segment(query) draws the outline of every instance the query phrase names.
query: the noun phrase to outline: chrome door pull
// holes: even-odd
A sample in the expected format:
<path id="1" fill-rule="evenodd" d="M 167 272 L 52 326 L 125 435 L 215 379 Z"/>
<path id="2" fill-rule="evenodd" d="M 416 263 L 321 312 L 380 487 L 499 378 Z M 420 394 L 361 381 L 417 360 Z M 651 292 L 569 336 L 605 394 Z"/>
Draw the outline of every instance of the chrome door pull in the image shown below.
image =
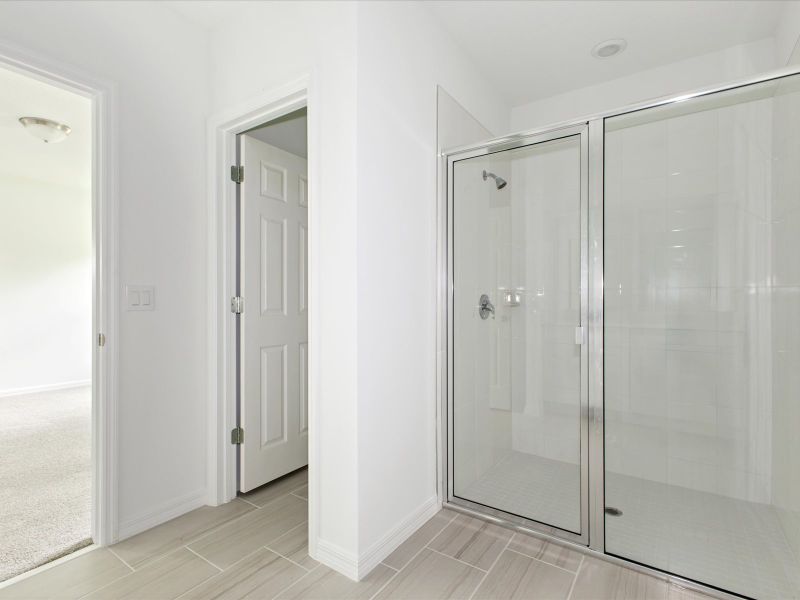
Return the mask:
<path id="1" fill-rule="evenodd" d="M 495 312 L 495 308 L 492 303 L 491 303 L 487 294 L 482 294 L 479 300 L 479 314 L 481 319 L 485 320 L 489 317 L 490 313 L 494 319 Z"/>

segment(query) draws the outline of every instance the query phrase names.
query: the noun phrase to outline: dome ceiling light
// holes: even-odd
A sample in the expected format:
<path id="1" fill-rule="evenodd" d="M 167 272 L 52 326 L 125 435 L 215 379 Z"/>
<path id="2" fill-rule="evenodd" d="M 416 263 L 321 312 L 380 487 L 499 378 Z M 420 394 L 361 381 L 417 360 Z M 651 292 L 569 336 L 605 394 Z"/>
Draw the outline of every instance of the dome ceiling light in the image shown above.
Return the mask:
<path id="1" fill-rule="evenodd" d="M 49 119 L 37 117 L 20 117 L 19 121 L 31 135 L 47 143 L 57 143 L 63 141 L 72 132 L 69 126 Z"/>

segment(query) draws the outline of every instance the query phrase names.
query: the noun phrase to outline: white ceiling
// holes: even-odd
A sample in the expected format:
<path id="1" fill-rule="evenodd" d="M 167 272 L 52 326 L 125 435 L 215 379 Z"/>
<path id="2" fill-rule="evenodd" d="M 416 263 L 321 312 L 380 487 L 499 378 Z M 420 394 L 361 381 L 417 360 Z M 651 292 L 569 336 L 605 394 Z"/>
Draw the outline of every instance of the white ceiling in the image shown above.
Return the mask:
<path id="1" fill-rule="evenodd" d="M 303 108 L 246 133 L 250 136 L 295 155 L 307 158 L 307 110 Z"/>
<path id="2" fill-rule="evenodd" d="M 786 5 L 798 0 L 641 0 L 637 1 L 617 0 L 431 0 L 422 2 L 512 107 L 535 100 L 702 54 L 773 36 Z M 235 14 L 245 13 L 264 0 L 170 0 L 161 3 L 196 25 L 209 30 L 224 24 Z M 613 38 L 625 38 L 629 44 L 627 50 L 614 58 L 598 61 L 589 52 L 596 43 Z"/>
<path id="3" fill-rule="evenodd" d="M 254 5 L 264 2 L 266 0 L 166 0 L 158 4 L 166 6 L 193 24 L 206 30 L 210 30 L 223 25 L 234 16 L 239 15 Z"/>
<path id="4" fill-rule="evenodd" d="M 91 103 L 89 99 L 10 70 L 0 68 L 0 170 L 0 174 L 34 179 L 62 185 L 86 188 L 91 188 Z M 48 144 L 30 135 L 17 120 L 24 116 L 43 117 L 69 125 L 73 131 L 63 142 Z"/>
<path id="5" fill-rule="evenodd" d="M 512 106 L 627 75 L 643 70 L 736 45 L 773 36 L 787 2 L 761 0 L 751 1 L 511 1 L 507 0 L 477 1 L 433 0 L 425 4 L 487 79 L 493 83 Z M 611 38 L 625 38 L 628 43 L 627 50 L 615 57 L 600 61 L 589 54 L 593 45 Z"/>

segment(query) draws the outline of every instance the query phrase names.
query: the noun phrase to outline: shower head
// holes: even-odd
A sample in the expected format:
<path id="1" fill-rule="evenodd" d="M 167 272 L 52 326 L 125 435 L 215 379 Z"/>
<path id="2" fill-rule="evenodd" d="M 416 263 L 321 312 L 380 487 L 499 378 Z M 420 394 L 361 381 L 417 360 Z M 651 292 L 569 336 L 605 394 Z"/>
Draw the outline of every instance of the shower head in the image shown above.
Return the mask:
<path id="1" fill-rule="evenodd" d="M 495 182 L 497 190 L 503 189 L 507 185 L 507 181 L 493 173 L 484 170 L 482 175 L 485 182 L 488 178 L 492 178 Z"/>

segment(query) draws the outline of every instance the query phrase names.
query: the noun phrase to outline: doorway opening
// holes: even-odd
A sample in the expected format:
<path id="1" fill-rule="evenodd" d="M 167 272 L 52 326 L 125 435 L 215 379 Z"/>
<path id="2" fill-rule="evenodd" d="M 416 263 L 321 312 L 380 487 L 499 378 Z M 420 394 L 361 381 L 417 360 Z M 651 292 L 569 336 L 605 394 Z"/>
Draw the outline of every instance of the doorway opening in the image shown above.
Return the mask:
<path id="1" fill-rule="evenodd" d="M 17 70 L 0 67 L 0 128 L 0 282 L 0 456 L 0 581 L 7 580 L 93 543 L 93 500 L 95 454 L 93 450 L 94 410 L 96 284 L 94 169 L 95 112 L 92 98 Z"/>
<path id="2" fill-rule="evenodd" d="M 263 499 L 294 492 L 288 502 L 303 505 L 307 496 L 308 428 L 308 229 L 309 223 L 307 109 L 302 107 L 237 135 L 237 149 L 236 272 L 236 392 L 237 426 L 234 430 L 237 444 L 237 491 L 242 498 L 260 506 L 264 505 Z"/>

